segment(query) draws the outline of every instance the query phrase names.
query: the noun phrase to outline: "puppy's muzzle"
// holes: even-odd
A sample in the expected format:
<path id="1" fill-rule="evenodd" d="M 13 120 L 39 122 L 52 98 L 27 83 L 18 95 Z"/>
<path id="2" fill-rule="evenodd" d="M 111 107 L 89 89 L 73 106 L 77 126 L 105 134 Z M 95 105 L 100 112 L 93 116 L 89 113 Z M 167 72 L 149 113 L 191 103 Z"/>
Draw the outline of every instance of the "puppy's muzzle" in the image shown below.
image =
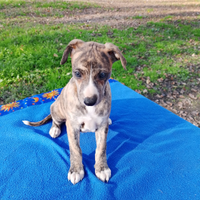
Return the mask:
<path id="1" fill-rule="evenodd" d="M 84 104 L 87 106 L 91 106 L 95 105 L 95 104 L 97 101 L 97 95 L 95 95 L 91 97 L 86 97 L 84 100 Z"/>

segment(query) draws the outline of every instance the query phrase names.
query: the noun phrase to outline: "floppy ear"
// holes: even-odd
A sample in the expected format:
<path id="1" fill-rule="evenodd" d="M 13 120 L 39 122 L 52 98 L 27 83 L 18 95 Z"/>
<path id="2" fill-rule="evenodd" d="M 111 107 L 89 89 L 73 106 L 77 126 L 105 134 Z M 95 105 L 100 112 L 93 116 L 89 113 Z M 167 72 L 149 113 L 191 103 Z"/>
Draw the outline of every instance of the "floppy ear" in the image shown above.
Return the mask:
<path id="1" fill-rule="evenodd" d="M 84 41 L 77 39 L 75 39 L 71 41 L 67 46 L 64 52 L 60 63 L 61 65 L 65 63 L 67 61 L 69 53 L 71 54 L 71 52 L 75 49 L 79 48 L 83 45 Z"/>
<path id="2" fill-rule="evenodd" d="M 105 46 L 108 53 L 111 57 L 112 63 L 113 63 L 118 60 L 121 60 L 121 63 L 124 69 L 126 70 L 126 66 L 127 62 L 126 60 L 117 46 L 116 46 L 111 43 L 106 43 Z"/>

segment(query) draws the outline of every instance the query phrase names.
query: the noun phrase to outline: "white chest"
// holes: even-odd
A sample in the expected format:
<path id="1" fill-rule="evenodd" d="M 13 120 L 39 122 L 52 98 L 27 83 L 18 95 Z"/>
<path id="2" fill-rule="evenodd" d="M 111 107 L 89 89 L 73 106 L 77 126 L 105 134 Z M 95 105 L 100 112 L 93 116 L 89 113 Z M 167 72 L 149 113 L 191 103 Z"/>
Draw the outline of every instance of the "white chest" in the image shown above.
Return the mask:
<path id="1" fill-rule="evenodd" d="M 95 111 L 95 107 L 91 106 L 87 106 L 86 108 L 87 112 L 87 114 L 83 116 L 78 117 L 78 123 L 81 124 L 81 132 L 95 132 L 99 127 L 105 119 L 106 118 L 101 116 L 101 117 L 97 115 Z"/>

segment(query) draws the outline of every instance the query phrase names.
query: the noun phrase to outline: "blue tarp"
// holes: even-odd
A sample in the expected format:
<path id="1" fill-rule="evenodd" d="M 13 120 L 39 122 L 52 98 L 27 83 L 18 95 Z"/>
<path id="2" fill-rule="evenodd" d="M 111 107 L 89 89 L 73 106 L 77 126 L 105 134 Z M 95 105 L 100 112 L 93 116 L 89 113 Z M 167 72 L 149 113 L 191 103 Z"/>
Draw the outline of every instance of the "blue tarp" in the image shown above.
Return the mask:
<path id="1" fill-rule="evenodd" d="M 144 97 L 135 92 L 118 82 L 111 82 L 112 98 L 112 104 L 111 117 L 113 124 L 110 126 L 107 141 L 107 152 L 108 164 L 112 172 L 112 177 L 108 183 L 101 182 L 95 175 L 94 167 L 95 161 L 94 159 L 96 146 L 94 133 L 85 133 L 81 134 L 80 142 L 83 154 L 83 161 L 85 172 L 85 178 L 74 186 L 67 178 L 68 172 L 70 166 L 68 142 L 65 125 L 62 126 L 62 135 L 55 139 L 51 138 L 48 133 L 51 126 L 51 122 L 39 127 L 30 127 L 23 124 L 21 120 L 39 121 L 49 114 L 49 109 L 52 101 L 24 108 L 8 114 L 0 116 L 0 199 L 5 200 L 9 199 L 20 200 L 29 199 L 44 200 L 81 199 L 104 200 L 109 199 L 162 200 L 173 200 L 200 199 L 200 129 Z"/>

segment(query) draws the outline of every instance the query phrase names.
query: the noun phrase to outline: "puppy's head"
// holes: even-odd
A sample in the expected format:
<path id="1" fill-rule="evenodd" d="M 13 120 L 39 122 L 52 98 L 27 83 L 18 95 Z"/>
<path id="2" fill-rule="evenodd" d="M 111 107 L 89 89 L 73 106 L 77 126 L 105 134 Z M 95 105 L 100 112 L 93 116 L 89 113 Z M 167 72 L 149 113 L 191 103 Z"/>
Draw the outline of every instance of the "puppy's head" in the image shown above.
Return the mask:
<path id="1" fill-rule="evenodd" d="M 73 39 L 67 46 L 64 52 L 62 57 L 61 64 L 64 64 L 67 60 L 69 53 L 71 57 L 73 77 L 75 81 L 77 86 L 77 90 L 79 101 L 87 106 L 97 105 L 105 94 L 105 86 L 107 82 L 111 75 L 112 64 L 117 60 L 121 60 L 122 65 L 125 70 L 126 68 L 126 61 L 118 47 L 110 43 L 102 44 L 94 42 L 85 42 L 81 40 Z"/>

